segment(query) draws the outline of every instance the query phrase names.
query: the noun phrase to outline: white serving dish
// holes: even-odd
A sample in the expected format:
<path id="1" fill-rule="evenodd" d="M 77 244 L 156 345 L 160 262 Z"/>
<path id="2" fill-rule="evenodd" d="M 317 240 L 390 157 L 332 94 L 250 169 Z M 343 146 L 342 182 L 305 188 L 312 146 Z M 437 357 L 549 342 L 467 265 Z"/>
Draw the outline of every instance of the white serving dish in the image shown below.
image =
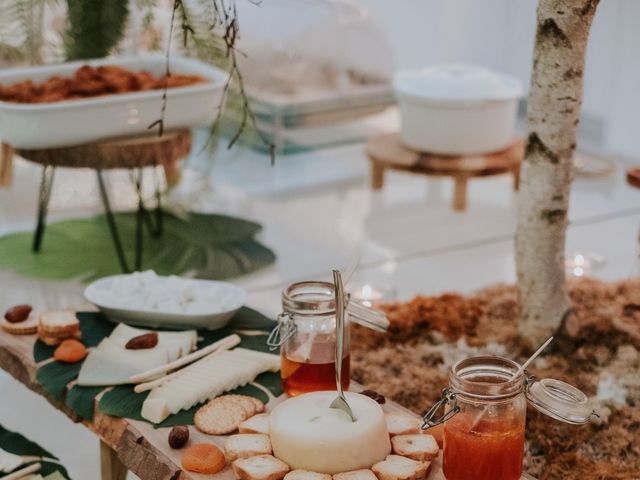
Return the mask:
<path id="1" fill-rule="evenodd" d="M 514 140 L 518 101 L 523 94 L 523 89 L 518 79 L 512 76 L 497 73 L 482 67 L 452 64 L 432 67 L 418 71 L 398 75 L 394 82 L 394 89 L 399 102 L 401 114 L 401 140 L 407 147 L 420 151 L 448 155 L 465 155 L 490 153 L 504 149 Z"/>
<path id="2" fill-rule="evenodd" d="M 101 139 L 149 133 L 148 126 L 161 117 L 163 89 L 46 103 L 32 104 L 5 102 L 0 101 L 0 139 L 15 148 L 32 149 L 44 149 L 89 143 Z M 164 130 L 211 123 L 215 117 L 227 76 L 223 71 L 198 61 L 172 55 L 170 62 L 172 73 L 200 75 L 210 81 L 205 83 L 167 89 L 167 106 L 164 119 Z M 112 58 L 34 67 L 0 70 L 0 84 L 10 84 L 30 79 L 35 83 L 41 83 L 53 76 L 70 76 L 82 65 L 117 65 L 133 71 L 147 70 L 156 76 L 165 75 L 166 59 L 161 53 L 134 57 Z"/>
<path id="3" fill-rule="evenodd" d="M 223 289 L 234 297 L 233 307 L 221 311 L 213 305 L 210 312 L 196 313 L 167 313 L 152 309 L 139 309 L 125 308 L 102 302 L 99 293 L 95 293 L 100 289 L 108 289 L 113 281 L 129 274 L 123 274 L 106 277 L 95 281 L 86 287 L 84 295 L 87 300 L 97 306 L 106 316 L 110 320 L 114 322 L 120 322 L 135 326 L 175 329 L 181 330 L 195 328 L 199 328 L 214 330 L 223 328 L 246 302 L 247 294 L 245 290 L 228 282 L 194 279 L 183 279 L 184 281 L 198 285 L 214 286 Z"/>

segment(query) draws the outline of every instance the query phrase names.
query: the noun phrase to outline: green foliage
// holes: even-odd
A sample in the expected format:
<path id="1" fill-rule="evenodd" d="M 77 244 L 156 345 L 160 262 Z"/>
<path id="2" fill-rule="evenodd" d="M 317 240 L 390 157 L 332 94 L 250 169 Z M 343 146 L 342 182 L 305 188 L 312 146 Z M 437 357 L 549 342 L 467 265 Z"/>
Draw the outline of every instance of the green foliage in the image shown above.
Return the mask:
<path id="1" fill-rule="evenodd" d="M 161 275 L 190 273 L 199 278 L 212 279 L 225 279 L 248 273 L 271 264 L 275 259 L 274 253 L 253 238 L 262 228 L 258 224 L 237 218 L 220 215 L 192 213 L 184 220 L 165 211 L 163 235 L 158 238 L 151 237 L 145 229 L 142 269 L 153 269 Z M 41 251 L 37 254 L 31 251 L 32 232 L 25 232 L 10 234 L 0 238 L 0 267 L 11 268 L 23 275 L 48 278 L 78 278 L 88 281 L 121 272 L 109 230 L 104 215 L 92 218 L 68 220 L 48 224 Z M 115 218 L 125 251 L 129 259 L 133 258 L 135 247 L 135 213 L 117 213 Z"/>
<path id="2" fill-rule="evenodd" d="M 58 459 L 55 456 L 35 443 L 29 440 L 20 434 L 6 429 L 0 424 L 0 448 L 11 453 L 22 456 L 30 456 L 45 457 L 51 459 Z M 61 465 L 48 461 L 39 461 L 41 464 L 40 475 L 45 476 L 57 471 L 68 479 L 70 478 L 65 468 Z M 30 462 L 24 465 L 28 465 L 34 462 Z"/>
<path id="3" fill-rule="evenodd" d="M 0 2 L 0 50 L 2 57 L 10 61 L 27 61 L 32 64 L 42 63 L 42 47 L 44 43 L 44 36 L 43 21 L 46 4 L 51 3 L 46 0 L 12 0 Z"/>
<path id="4" fill-rule="evenodd" d="M 128 15 L 128 0 L 67 0 L 68 10 L 69 29 L 67 33 L 67 59 L 72 60 L 98 58 L 106 57 L 123 37 Z"/>

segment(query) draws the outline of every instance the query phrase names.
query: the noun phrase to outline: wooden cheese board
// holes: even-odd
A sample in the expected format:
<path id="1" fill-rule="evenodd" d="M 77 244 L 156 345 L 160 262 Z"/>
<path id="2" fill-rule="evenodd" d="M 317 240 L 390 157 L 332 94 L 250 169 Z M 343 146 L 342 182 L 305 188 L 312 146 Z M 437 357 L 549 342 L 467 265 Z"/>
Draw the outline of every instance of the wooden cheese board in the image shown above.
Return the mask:
<path id="1" fill-rule="evenodd" d="M 103 480 L 125 480 L 127 470 L 131 470 L 142 479 L 201 480 L 234 480 L 234 475 L 229 466 L 215 475 L 202 475 L 183 471 L 180 466 L 182 450 L 172 450 L 167 443 L 169 428 L 156 428 L 148 423 L 136 420 L 112 417 L 100 412 L 97 408 L 92 421 L 81 420 L 61 402 L 51 397 L 35 379 L 38 366 L 33 357 L 33 351 L 36 335 L 15 336 L 0 330 L 0 367 L 33 391 L 44 397 L 56 408 L 63 412 L 74 422 L 81 422 L 98 436 L 101 442 L 101 471 Z M 214 436 L 201 433 L 194 427 L 190 427 L 191 442 L 211 442 L 223 448 L 226 436 Z M 443 480 L 441 456 L 432 463 L 427 480 Z M 386 412 L 400 412 L 418 419 L 417 415 L 392 402 L 387 402 L 383 407 Z M 287 397 L 283 395 L 271 400 L 267 406 L 268 411 Z M 358 391 L 363 387 L 352 382 L 352 390 Z M 524 480 L 532 477 L 523 476 Z"/>

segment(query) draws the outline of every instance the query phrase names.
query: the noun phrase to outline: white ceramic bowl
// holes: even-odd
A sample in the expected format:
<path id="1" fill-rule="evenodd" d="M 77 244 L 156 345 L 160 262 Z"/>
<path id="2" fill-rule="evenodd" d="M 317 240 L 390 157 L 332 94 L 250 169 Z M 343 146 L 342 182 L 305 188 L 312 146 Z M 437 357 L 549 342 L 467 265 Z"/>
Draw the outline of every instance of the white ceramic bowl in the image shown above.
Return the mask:
<path id="1" fill-rule="evenodd" d="M 125 308 L 102 300 L 99 290 L 104 289 L 110 289 L 111 282 L 128 275 L 126 274 L 106 277 L 95 281 L 86 287 L 84 295 L 87 300 L 97 306 L 106 316 L 111 321 L 125 323 L 131 325 L 155 328 L 183 329 L 200 328 L 213 330 L 223 328 L 246 302 L 247 294 L 245 290 L 237 286 L 227 282 L 193 279 L 181 279 L 188 284 L 210 286 L 222 289 L 226 293 L 230 295 L 233 299 L 232 305 L 222 310 L 216 305 L 211 305 L 211 311 L 199 313 L 168 313 L 153 309 L 137 308 Z"/>
<path id="2" fill-rule="evenodd" d="M 0 102 L 0 139 L 15 148 L 32 149 L 44 149 L 89 143 L 101 139 L 149 133 L 148 126 L 161 117 L 163 89 L 160 89 L 46 103 L 32 104 Z M 171 71 L 175 73 L 199 75 L 209 80 L 205 83 L 167 89 L 167 105 L 164 121 L 165 130 L 211 123 L 215 117 L 227 76 L 220 70 L 198 61 L 177 56 L 171 56 Z M 53 76 L 70 76 L 82 65 L 117 65 L 133 71 L 147 70 L 156 76 L 165 75 L 165 55 L 153 54 L 136 57 L 112 58 L 34 67 L 0 70 L 0 84 L 10 84 L 29 79 L 36 83 L 41 83 Z"/>
<path id="3" fill-rule="evenodd" d="M 399 102 L 401 114 L 401 140 L 407 147 L 420 151 L 448 155 L 465 155 L 490 153 L 504 149 L 514 140 L 518 101 L 523 94 L 523 88 L 515 77 L 494 72 L 481 67 L 466 65 L 443 65 L 398 75 L 394 82 L 394 89 Z"/>

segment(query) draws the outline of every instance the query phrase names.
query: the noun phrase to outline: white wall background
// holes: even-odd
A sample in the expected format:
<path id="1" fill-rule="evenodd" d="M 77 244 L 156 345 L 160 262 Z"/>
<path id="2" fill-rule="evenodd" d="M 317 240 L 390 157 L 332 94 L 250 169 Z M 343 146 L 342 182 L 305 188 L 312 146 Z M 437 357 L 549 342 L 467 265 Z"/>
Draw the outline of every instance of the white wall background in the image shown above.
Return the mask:
<path id="1" fill-rule="evenodd" d="M 395 48 L 398 68 L 415 68 L 439 62 L 459 61 L 476 63 L 515 74 L 528 85 L 534 37 L 536 0 L 359 0 L 371 10 L 381 24 L 389 33 Z M 640 110 L 640 0 L 601 0 L 593 27 L 588 50 L 583 111 L 587 116 L 604 122 L 603 147 L 611 152 L 640 158 L 640 122 L 637 117 Z"/>

